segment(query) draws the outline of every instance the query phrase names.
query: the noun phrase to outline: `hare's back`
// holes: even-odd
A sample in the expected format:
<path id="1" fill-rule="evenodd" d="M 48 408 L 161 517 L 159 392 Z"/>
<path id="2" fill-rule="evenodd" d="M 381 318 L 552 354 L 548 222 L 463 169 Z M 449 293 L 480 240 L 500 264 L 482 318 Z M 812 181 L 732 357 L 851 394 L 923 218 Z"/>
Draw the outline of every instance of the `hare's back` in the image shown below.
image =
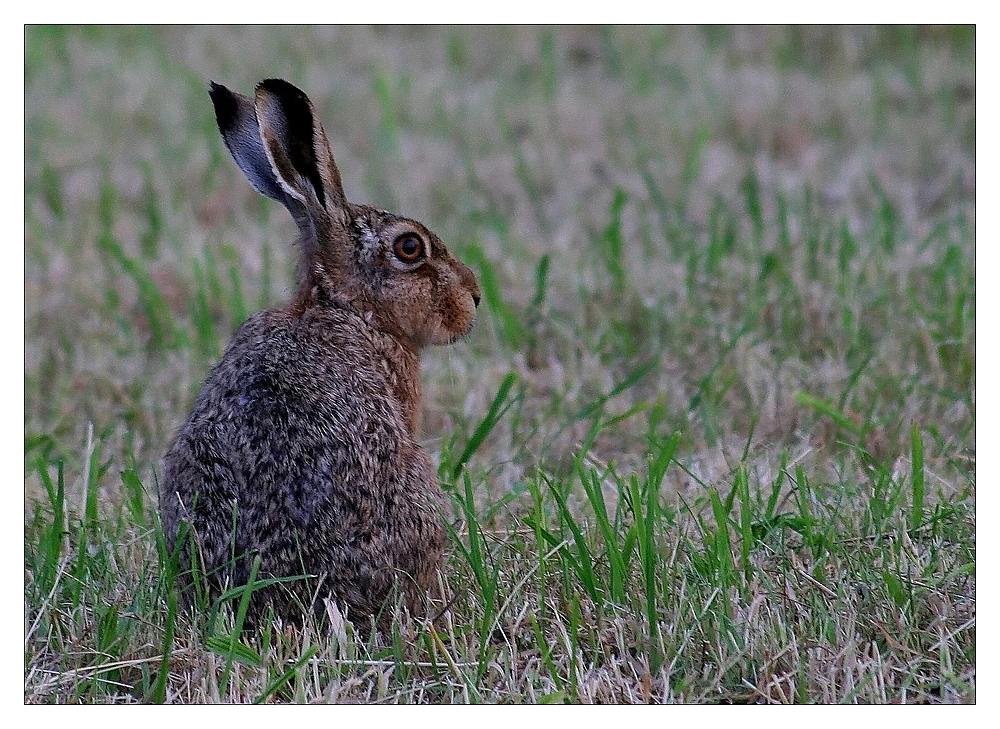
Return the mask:
<path id="1" fill-rule="evenodd" d="M 225 420 L 232 432 L 231 450 L 253 449 L 256 459 L 297 457 L 308 462 L 315 458 L 334 458 L 342 466 L 368 472 L 380 464 L 392 462 L 409 441 L 402 415 L 375 355 L 358 332 L 356 318 L 333 311 L 320 316 L 297 317 L 284 312 L 266 312 L 254 315 L 243 325 L 205 385 L 206 417 Z M 263 451 L 264 444 L 278 452 Z"/>
<path id="2" fill-rule="evenodd" d="M 374 516 L 379 504 L 397 502 L 389 492 L 404 488 L 403 474 L 412 473 L 416 456 L 399 410 L 373 355 L 360 346 L 350 320 L 332 315 L 322 322 L 294 317 L 281 311 L 255 314 L 240 329 L 207 380 L 190 415 L 165 458 L 161 507 L 167 522 L 183 520 L 185 512 L 202 524 L 218 522 L 222 531 L 231 526 L 234 503 L 245 528 L 237 530 L 252 540 L 274 538 L 337 521 L 336 534 L 360 516 Z"/>

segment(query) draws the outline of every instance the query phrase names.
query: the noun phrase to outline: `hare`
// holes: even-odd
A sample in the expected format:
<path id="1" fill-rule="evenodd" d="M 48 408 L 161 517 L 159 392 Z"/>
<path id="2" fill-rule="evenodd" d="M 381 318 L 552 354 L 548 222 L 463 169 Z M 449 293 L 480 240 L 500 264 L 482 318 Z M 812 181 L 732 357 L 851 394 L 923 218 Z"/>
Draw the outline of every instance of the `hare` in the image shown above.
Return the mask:
<path id="1" fill-rule="evenodd" d="M 297 292 L 287 308 L 254 314 L 239 328 L 205 382 L 191 412 L 164 457 L 158 505 L 168 548 L 180 555 L 181 565 L 197 567 L 213 591 L 247 583 L 255 559 L 260 559 L 257 581 L 293 577 L 254 593 L 251 608 L 257 616 L 267 606 L 291 622 L 313 609 L 321 615 L 326 598 L 362 621 L 376 615 L 389 597 L 400 594 L 411 611 L 419 612 L 433 584 L 443 551 L 442 496 L 430 459 L 417 440 L 420 406 L 420 350 L 427 345 L 447 345 L 465 336 L 474 324 L 481 293 L 474 273 L 451 254 L 439 238 L 419 222 L 346 199 L 327 136 L 307 95 L 284 79 L 260 81 L 251 99 L 213 82 L 209 90 L 221 134 L 236 163 L 257 191 L 284 204 L 298 226 L 301 251 Z"/>

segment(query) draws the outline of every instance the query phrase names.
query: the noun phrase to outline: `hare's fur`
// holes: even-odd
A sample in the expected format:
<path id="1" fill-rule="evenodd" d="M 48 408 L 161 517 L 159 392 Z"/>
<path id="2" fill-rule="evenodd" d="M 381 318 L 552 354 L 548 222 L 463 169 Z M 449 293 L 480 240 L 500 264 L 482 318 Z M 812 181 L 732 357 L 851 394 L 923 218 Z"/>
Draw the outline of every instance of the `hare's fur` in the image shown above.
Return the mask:
<path id="1" fill-rule="evenodd" d="M 212 96 L 223 135 L 238 164 L 258 190 L 284 203 L 300 226 L 302 253 L 299 293 L 287 309 L 254 314 L 240 327 L 208 379 L 164 459 L 159 506 L 168 546 L 179 555 L 181 566 L 201 573 L 212 590 L 247 583 L 253 561 L 260 557 L 258 580 L 309 575 L 255 592 L 252 607 L 255 615 L 268 606 L 290 620 L 332 598 L 353 617 L 374 616 L 397 589 L 411 610 L 420 611 L 428 590 L 434 585 L 444 543 L 442 497 L 430 460 L 418 443 L 420 347 L 452 342 L 471 329 L 480 294 L 474 277 L 431 232 L 417 222 L 346 201 L 326 138 L 306 96 L 286 82 L 271 81 L 260 84 L 253 101 L 213 84 Z M 394 258 L 392 240 L 414 235 L 424 246 L 424 258 L 416 264 Z"/>

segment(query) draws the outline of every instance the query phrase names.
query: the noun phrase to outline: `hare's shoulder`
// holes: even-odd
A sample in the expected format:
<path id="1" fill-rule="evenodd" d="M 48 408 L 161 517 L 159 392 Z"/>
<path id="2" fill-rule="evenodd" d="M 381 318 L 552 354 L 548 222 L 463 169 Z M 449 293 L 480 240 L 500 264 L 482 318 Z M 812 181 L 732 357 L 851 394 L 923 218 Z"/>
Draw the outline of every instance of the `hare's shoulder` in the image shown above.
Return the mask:
<path id="1" fill-rule="evenodd" d="M 283 311 L 265 311 L 252 315 L 239 329 L 206 384 L 228 401 L 228 405 L 269 417 L 283 414 L 298 419 L 321 419 L 328 425 L 352 429 L 360 427 L 385 431 L 402 427 L 401 416 L 391 395 L 384 369 L 362 333 L 358 331 L 356 317 L 335 311 L 318 316 L 299 317 Z"/>

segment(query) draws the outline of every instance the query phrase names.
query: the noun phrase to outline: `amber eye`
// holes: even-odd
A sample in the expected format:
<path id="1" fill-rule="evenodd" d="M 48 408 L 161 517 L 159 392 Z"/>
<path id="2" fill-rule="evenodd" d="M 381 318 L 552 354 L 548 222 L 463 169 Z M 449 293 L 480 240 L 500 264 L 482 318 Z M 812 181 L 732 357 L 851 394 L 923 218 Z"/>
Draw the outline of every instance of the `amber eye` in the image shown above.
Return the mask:
<path id="1" fill-rule="evenodd" d="M 417 261 L 423 256 L 424 248 L 423 241 L 416 235 L 412 233 L 405 233 L 395 239 L 393 247 L 394 255 L 400 260 L 406 263 L 412 263 Z"/>

